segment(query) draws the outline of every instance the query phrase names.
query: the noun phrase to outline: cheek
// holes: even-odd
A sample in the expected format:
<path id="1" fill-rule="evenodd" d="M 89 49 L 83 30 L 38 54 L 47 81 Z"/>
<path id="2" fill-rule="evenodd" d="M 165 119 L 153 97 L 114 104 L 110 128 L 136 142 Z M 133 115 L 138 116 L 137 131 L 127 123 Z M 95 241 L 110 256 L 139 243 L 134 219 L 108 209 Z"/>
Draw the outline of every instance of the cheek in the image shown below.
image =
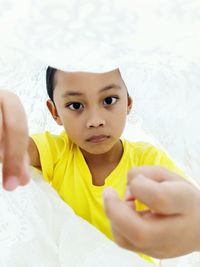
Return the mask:
<path id="1" fill-rule="evenodd" d="M 83 132 L 81 128 L 82 126 L 82 125 L 77 119 L 66 116 L 65 116 L 63 125 L 64 125 L 65 130 L 71 139 L 71 140 L 76 141 L 74 140 L 80 139 L 80 136 L 82 132 Z"/>
<path id="2" fill-rule="evenodd" d="M 121 105 L 117 107 L 112 114 L 113 118 L 117 119 L 115 120 L 118 121 L 122 121 L 126 120 L 127 114 L 127 108 L 125 108 L 125 105 Z"/>
<path id="3" fill-rule="evenodd" d="M 78 134 L 78 133 L 80 130 L 80 124 L 76 122 L 78 121 L 74 120 L 66 120 L 65 122 L 64 120 L 64 124 L 65 130 L 69 133 L 71 133 Z"/>
<path id="4" fill-rule="evenodd" d="M 127 117 L 127 113 L 126 110 L 118 109 L 120 110 L 115 110 L 117 111 L 113 114 L 114 115 L 110 117 L 110 121 L 108 122 L 111 127 L 111 128 L 115 129 L 117 135 L 121 134 L 125 126 Z"/>

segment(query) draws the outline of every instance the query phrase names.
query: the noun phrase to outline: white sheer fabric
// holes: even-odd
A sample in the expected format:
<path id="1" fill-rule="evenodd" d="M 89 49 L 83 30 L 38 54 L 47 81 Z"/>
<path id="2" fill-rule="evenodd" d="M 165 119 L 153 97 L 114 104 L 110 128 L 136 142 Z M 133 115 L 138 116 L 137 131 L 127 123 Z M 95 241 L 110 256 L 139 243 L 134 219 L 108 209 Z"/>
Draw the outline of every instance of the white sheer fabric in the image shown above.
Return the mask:
<path id="1" fill-rule="evenodd" d="M 46 97 L 45 86 L 45 70 L 47 64 L 69 70 L 79 70 L 104 71 L 119 67 L 130 92 L 134 97 L 134 108 L 129 118 L 124 135 L 132 140 L 143 140 L 161 144 L 176 160 L 186 171 L 198 180 L 200 171 L 199 107 L 200 99 L 199 81 L 200 65 L 200 31 L 200 2 L 196 0 L 186 1 L 182 0 L 144 0 L 140 1 L 132 0 L 117 1 L 97 0 L 93 1 L 37 0 L 0 0 L 0 88 L 12 90 L 20 96 L 27 112 L 30 132 L 40 132 L 47 129 L 53 132 L 61 131 L 55 124 L 48 113 L 45 104 Z M 75 216 L 70 208 L 62 202 L 51 188 L 40 179 L 38 172 L 31 172 L 35 179 L 27 187 L 19 189 L 12 193 L 7 193 L 0 188 L 0 267 L 31 267 L 39 266 L 43 267 L 78 266 L 130 266 L 145 267 L 151 265 L 144 261 L 135 254 L 120 249 L 91 226 Z M 161 261 L 161 267 L 200 267 L 199 253 L 194 253 L 187 256 L 174 259 Z M 149 132 L 153 133 L 154 137 Z"/>
<path id="2" fill-rule="evenodd" d="M 0 187 L 0 267 L 33 267 L 37 266 L 42 267 L 98 267 L 102 266 L 107 267 L 149 267 L 154 266 L 141 258 L 135 253 L 124 250 L 120 248 L 102 234 L 95 228 L 79 217 L 77 217 L 69 206 L 62 201 L 55 191 L 43 180 L 39 171 L 32 169 L 31 172 L 33 180 L 26 187 L 20 188 L 11 193 L 7 192 Z M 162 260 L 159 264 L 160 267 L 199 267 L 200 261 L 200 253 L 193 253 L 186 256 L 168 260 Z"/>
<path id="3" fill-rule="evenodd" d="M 5 191 L 0 188 L 0 256 L 0 267 L 34 267 L 38 266 L 45 267 L 63 267 L 67 266 L 80 267 L 91 267 L 95 266 L 114 267 L 122 266 L 127 267 L 131 266 L 144 267 L 149 267 L 154 266 L 147 262 L 134 253 L 121 249 L 114 243 L 108 239 L 95 228 L 79 217 L 75 215 L 71 208 L 64 203 L 57 194 L 42 178 L 38 171 L 33 169 L 31 170 L 33 180 L 30 184 L 11 193 Z"/>

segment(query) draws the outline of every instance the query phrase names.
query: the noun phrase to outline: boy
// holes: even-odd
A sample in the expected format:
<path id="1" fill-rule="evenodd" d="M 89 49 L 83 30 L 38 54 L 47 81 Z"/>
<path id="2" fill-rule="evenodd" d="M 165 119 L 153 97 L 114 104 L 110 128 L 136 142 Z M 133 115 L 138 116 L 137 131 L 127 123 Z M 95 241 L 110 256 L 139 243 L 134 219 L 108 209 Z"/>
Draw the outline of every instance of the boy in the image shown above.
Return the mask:
<path id="1" fill-rule="evenodd" d="M 132 100 L 128 93 L 125 85 L 118 69 L 103 73 L 73 72 L 66 72 L 54 69 L 50 67 L 47 70 L 47 89 L 50 100 L 47 101 L 47 106 L 57 124 L 64 126 L 65 131 L 58 136 L 53 135 L 48 132 L 41 134 L 32 135 L 29 140 L 28 152 L 31 165 L 42 170 L 43 175 L 48 182 L 55 188 L 64 201 L 70 205 L 78 215 L 82 217 L 94 225 L 108 237 L 112 239 L 112 235 L 109 222 L 105 214 L 103 207 L 102 193 L 106 187 L 111 186 L 118 192 L 120 198 L 124 198 L 126 188 L 128 171 L 132 168 L 143 165 L 160 165 L 167 168 L 172 171 L 184 176 L 183 172 L 177 168 L 164 152 L 148 144 L 140 142 L 134 143 L 119 139 L 122 133 L 126 122 L 126 117 L 132 107 Z"/>

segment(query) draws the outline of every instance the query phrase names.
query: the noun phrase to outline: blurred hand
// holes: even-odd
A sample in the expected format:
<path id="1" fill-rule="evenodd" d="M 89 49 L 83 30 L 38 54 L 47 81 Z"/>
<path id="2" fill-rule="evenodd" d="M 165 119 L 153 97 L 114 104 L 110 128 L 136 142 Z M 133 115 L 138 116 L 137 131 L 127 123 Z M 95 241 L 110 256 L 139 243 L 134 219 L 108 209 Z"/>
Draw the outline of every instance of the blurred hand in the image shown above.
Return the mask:
<path id="1" fill-rule="evenodd" d="M 13 93 L 4 90 L 0 90 L 0 156 L 3 166 L 2 177 L 3 175 L 3 187 L 8 190 L 13 190 L 19 185 L 25 185 L 29 181 L 28 162 L 27 150 L 28 144 L 28 130 L 26 117 L 25 112 L 21 103 L 18 97 Z"/>
<path id="2" fill-rule="evenodd" d="M 111 188 L 107 188 L 104 192 L 104 201 L 106 213 L 110 221 L 115 241 L 122 247 L 131 250 L 141 252 L 156 258 L 169 258 L 189 253 L 195 251 L 200 251 L 200 191 L 181 177 L 163 168 L 155 166 L 140 167 L 131 169 L 128 175 L 128 179 L 127 196 L 125 201 L 121 201 L 115 191 Z M 148 206 L 149 210 L 137 212 L 134 207 L 133 203 L 133 199 L 137 199 Z"/>

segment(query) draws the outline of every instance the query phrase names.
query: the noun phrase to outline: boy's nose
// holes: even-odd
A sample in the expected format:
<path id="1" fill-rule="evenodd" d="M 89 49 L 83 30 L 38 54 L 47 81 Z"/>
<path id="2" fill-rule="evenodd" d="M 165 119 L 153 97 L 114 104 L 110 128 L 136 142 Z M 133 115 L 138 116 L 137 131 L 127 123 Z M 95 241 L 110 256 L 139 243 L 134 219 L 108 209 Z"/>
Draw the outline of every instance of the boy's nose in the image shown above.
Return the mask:
<path id="1" fill-rule="evenodd" d="M 101 127 L 105 125 L 105 120 L 101 118 L 101 117 L 94 114 L 92 114 L 94 115 L 89 118 L 91 119 L 88 119 L 87 124 L 87 128 L 91 128 L 95 127 L 93 128 Z"/>

